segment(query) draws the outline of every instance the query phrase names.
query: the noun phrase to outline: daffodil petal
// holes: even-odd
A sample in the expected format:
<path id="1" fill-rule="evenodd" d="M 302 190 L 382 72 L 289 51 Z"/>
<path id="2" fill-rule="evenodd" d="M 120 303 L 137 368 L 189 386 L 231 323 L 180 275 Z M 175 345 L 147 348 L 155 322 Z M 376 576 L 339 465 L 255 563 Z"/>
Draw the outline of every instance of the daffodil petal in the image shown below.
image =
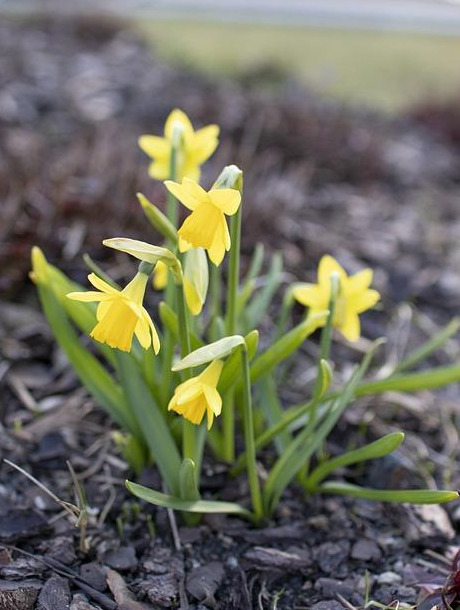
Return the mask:
<path id="1" fill-rule="evenodd" d="M 355 313 L 351 312 L 346 315 L 344 322 L 338 329 L 342 333 L 345 338 L 352 342 L 357 341 L 360 337 L 360 323 L 359 316 Z"/>
<path id="2" fill-rule="evenodd" d="M 213 241 L 211 245 L 208 249 L 208 253 L 211 261 L 217 266 L 221 264 L 223 259 L 225 255 L 226 249 L 224 244 L 221 238 L 216 237 Z"/>
<path id="3" fill-rule="evenodd" d="M 151 344 L 151 338 L 150 327 L 148 321 L 143 317 L 139 319 L 135 328 L 135 334 L 140 344 L 144 349 L 148 349 Z"/>
<path id="4" fill-rule="evenodd" d="M 195 316 L 200 314 L 203 304 L 197 291 L 193 284 L 186 278 L 184 278 L 184 288 L 186 303 L 191 314 Z"/>
<path id="5" fill-rule="evenodd" d="M 149 176 L 154 179 L 159 180 L 164 180 L 168 178 L 170 173 L 170 164 L 169 159 L 165 160 L 156 160 L 152 162 L 149 166 L 148 171 Z"/>
<path id="6" fill-rule="evenodd" d="M 373 276 L 373 271 L 370 269 L 365 269 L 348 278 L 344 283 L 344 291 L 346 295 L 350 295 L 368 289 L 372 282 Z"/>
<path id="7" fill-rule="evenodd" d="M 209 194 L 195 181 L 186 177 L 182 180 L 182 185 L 188 193 L 199 202 L 209 202 Z"/>
<path id="8" fill-rule="evenodd" d="M 164 183 L 167 189 L 186 207 L 190 210 L 193 211 L 201 204 L 200 200 L 196 198 L 193 191 L 189 190 L 185 185 L 167 179 Z"/>
<path id="9" fill-rule="evenodd" d="M 304 284 L 296 287 L 293 291 L 293 296 L 298 302 L 307 307 L 323 310 L 328 308 L 330 296 L 330 287 L 320 287 L 319 285 L 311 284 Z"/>
<path id="10" fill-rule="evenodd" d="M 224 363 L 220 360 L 214 360 L 199 376 L 202 383 L 207 385 L 216 387 L 219 381 L 222 370 Z"/>
<path id="11" fill-rule="evenodd" d="M 111 298 L 109 294 L 93 291 L 88 291 L 86 292 L 75 292 L 69 293 L 65 296 L 72 300 L 84 302 L 97 302 L 106 300 Z"/>
<path id="12" fill-rule="evenodd" d="M 171 144 L 164 138 L 152 135 L 144 135 L 138 138 L 138 146 L 149 156 L 157 160 L 169 161 L 170 156 Z"/>
<path id="13" fill-rule="evenodd" d="M 371 289 L 367 289 L 362 293 L 355 296 L 351 300 L 350 305 L 356 313 L 361 313 L 373 307 L 380 299 L 380 294 L 375 290 Z"/>
<path id="14" fill-rule="evenodd" d="M 173 128 L 175 123 L 181 124 L 185 134 L 193 133 L 193 127 L 188 117 L 184 112 L 179 109 L 174 109 L 169 115 L 166 120 L 165 125 L 165 137 L 169 140 L 171 140 L 173 135 Z"/>
<path id="15" fill-rule="evenodd" d="M 167 287 L 168 279 L 168 266 L 164 263 L 162 261 L 158 261 L 154 268 L 153 281 L 153 285 L 156 290 L 162 290 Z"/>
<path id="16" fill-rule="evenodd" d="M 217 125 L 209 125 L 196 131 L 191 139 L 190 148 L 190 153 L 197 164 L 202 164 L 214 153 L 218 145 L 218 138 L 220 130 Z"/>
<path id="17" fill-rule="evenodd" d="M 214 205 L 218 207 L 223 212 L 228 215 L 232 215 L 236 213 L 241 203 L 241 195 L 238 190 L 229 188 L 225 188 L 221 189 L 211 189 L 209 192 L 209 196 Z"/>
<path id="18" fill-rule="evenodd" d="M 333 257 L 329 255 L 324 255 L 321 259 L 318 268 L 318 281 L 321 286 L 330 286 L 330 277 L 333 272 L 337 273 L 342 281 L 347 278 L 347 274 L 337 261 Z"/>
<path id="19" fill-rule="evenodd" d="M 216 388 L 212 386 L 204 385 L 203 387 L 205 396 L 208 406 L 210 406 L 212 410 L 216 416 L 220 415 L 222 408 L 222 399 L 219 393 Z"/>
<path id="20" fill-rule="evenodd" d="M 206 409 L 207 415 L 207 430 L 210 430 L 212 426 L 214 418 L 214 413 L 212 409 L 208 405 Z"/>
<path id="21" fill-rule="evenodd" d="M 186 157 L 184 161 L 179 165 L 177 173 L 180 180 L 187 178 L 193 181 L 199 183 L 201 176 L 201 171 L 200 167 L 197 163 L 190 159 Z"/>
<path id="22" fill-rule="evenodd" d="M 89 282 L 97 289 L 104 293 L 111 294 L 116 294 L 120 292 L 120 291 L 113 287 L 93 273 L 90 273 L 88 277 Z"/>

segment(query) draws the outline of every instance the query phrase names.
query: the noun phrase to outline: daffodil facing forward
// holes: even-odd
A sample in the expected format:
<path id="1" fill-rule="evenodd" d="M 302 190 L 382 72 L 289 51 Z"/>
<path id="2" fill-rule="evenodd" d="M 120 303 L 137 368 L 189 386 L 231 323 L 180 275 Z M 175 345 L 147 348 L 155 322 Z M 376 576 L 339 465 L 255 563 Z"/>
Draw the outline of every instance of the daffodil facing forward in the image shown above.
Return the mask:
<path id="1" fill-rule="evenodd" d="M 179 239 L 179 248 L 182 253 L 193 248 L 203 248 L 207 251 L 212 262 L 218 266 L 222 261 L 226 252 L 230 249 L 231 243 L 230 236 L 225 215 L 231 216 L 237 212 L 241 202 L 241 195 L 238 190 L 230 188 L 213 188 L 207 192 L 194 181 L 184 178 L 181 184 L 171 181 L 165 181 L 166 187 L 180 202 L 192 212 L 186 219 L 178 231 Z"/>
<path id="2" fill-rule="evenodd" d="M 223 361 L 219 360 L 215 360 L 199 375 L 188 380 L 176 387 L 174 394 L 168 406 L 168 410 L 175 411 L 194 424 L 199 425 L 203 419 L 204 415 L 207 414 L 207 426 L 208 430 L 211 428 L 214 417 L 220 415 L 222 407 L 222 400 L 220 395 L 216 388 L 223 368 Z"/>
<path id="3" fill-rule="evenodd" d="M 335 273 L 339 279 L 339 290 L 335 306 L 335 311 L 332 325 L 336 328 L 350 341 L 357 341 L 360 336 L 360 325 L 359 314 L 373 307 L 380 298 L 379 292 L 369 288 L 374 274 L 371 269 L 365 269 L 350 277 L 335 259 L 328 255 L 324 255 L 321 260 L 318 269 L 318 284 L 299 284 L 293 291 L 295 299 L 302 304 L 309 308 L 309 313 L 314 314 L 328 308 L 331 295 L 331 275 Z"/>
<path id="4" fill-rule="evenodd" d="M 139 146 L 153 160 L 149 168 L 149 173 L 152 178 L 163 180 L 171 177 L 171 153 L 175 138 L 179 135 L 180 144 L 177 149 L 176 162 L 176 173 L 178 180 L 186 177 L 199 181 L 201 172 L 200 167 L 214 152 L 218 146 L 219 127 L 215 125 L 209 125 L 195 131 L 187 115 L 179 109 L 175 109 L 169 115 L 165 124 L 164 137 L 149 135 L 144 135 L 139 138 Z"/>
<path id="5" fill-rule="evenodd" d="M 152 345 L 155 353 L 159 353 L 160 345 L 158 335 L 154 325 L 147 311 L 143 306 L 143 300 L 149 275 L 139 272 L 123 290 L 116 289 L 93 273 L 88 276 L 90 283 L 100 291 L 74 292 L 67 294 L 68 298 L 78 301 L 87 302 L 99 302 L 97 310 L 97 323 L 89 335 L 96 340 L 128 353 L 131 349 L 134 334 L 144 349 L 148 349 Z"/>

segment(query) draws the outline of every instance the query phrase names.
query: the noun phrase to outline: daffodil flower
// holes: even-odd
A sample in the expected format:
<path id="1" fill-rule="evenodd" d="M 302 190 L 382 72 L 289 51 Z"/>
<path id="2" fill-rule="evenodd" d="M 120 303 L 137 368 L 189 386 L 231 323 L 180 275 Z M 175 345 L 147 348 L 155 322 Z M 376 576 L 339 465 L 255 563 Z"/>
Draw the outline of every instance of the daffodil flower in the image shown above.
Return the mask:
<path id="1" fill-rule="evenodd" d="M 235 215 L 241 203 L 241 193 L 235 189 L 227 188 L 212 189 L 207 192 L 194 181 L 184 178 L 181 184 L 171 181 L 165 181 L 165 185 L 172 194 L 186 207 L 193 212 L 186 219 L 178 231 L 179 239 L 179 248 L 181 252 L 200 247 L 206 249 L 212 262 L 217 266 L 222 262 L 226 251 L 230 250 L 231 242 L 225 215 Z"/>
<path id="2" fill-rule="evenodd" d="M 91 331 L 90 336 L 101 343 L 105 343 L 111 347 L 127 352 L 131 350 L 133 335 L 135 335 L 144 349 L 148 349 L 152 345 L 155 353 L 159 353 L 160 345 L 159 338 L 154 325 L 147 311 L 143 306 L 143 300 L 149 275 L 138 272 L 128 285 L 121 291 L 113 287 L 93 273 L 88 276 L 90 283 L 100 291 L 74 292 L 67 294 L 68 298 L 78 301 L 87 302 L 99 302 L 97 310 L 97 324 Z"/>
<path id="3" fill-rule="evenodd" d="M 185 177 L 199 181 L 201 172 L 200 167 L 214 152 L 218 146 L 219 127 L 215 125 L 210 125 L 195 131 L 187 115 L 179 109 L 175 109 L 169 115 L 165 124 L 164 137 L 149 135 L 142 135 L 138 142 L 141 149 L 153 159 L 149 169 L 149 174 L 152 178 L 163 180 L 170 177 L 170 170 L 171 154 L 175 127 L 181 131 L 181 144 L 176 159 L 177 178 L 181 179 Z"/>
<path id="4" fill-rule="evenodd" d="M 374 274 L 371 269 L 365 269 L 350 277 L 335 259 L 328 255 L 324 255 L 321 260 L 318 269 L 318 284 L 300 284 L 294 288 L 293 294 L 297 301 L 309 308 L 309 313 L 314 314 L 328 308 L 331 294 L 331 274 L 336 273 L 339 278 L 340 285 L 332 325 L 336 328 L 350 341 L 357 341 L 360 336 L 360 325 L 359 314 L 373 307 L 380 298 L 379 292 L 369 288 Z"/>
<path id="5" fill-rule="evenodd" d="M 207 414 L 207 426 L 208 430 L 211 428 L 214 416 L 220 415 L 222 407 L 222 400 L 220 395 L 216 388 L 223 368 L 223 361 L 219 360 L 215 360 L 199 375 L 188 380 L 176 387 L 174 394 L 168 406 L 168 410 L 175 411 L 194 424 L 200 424 L 205 414 Z"/>

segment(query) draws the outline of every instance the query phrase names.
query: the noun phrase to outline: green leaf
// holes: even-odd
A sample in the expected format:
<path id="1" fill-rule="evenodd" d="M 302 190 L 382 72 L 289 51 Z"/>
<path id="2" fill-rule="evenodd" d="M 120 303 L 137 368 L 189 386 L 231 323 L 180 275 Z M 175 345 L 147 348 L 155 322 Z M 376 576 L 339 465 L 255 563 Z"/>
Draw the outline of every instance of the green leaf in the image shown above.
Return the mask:
<path id="1" fill-rule="evenodd" d="M 225 393 L 235 382 L 240 380 L 241 362 L 241 355 L 239 350 L 235 350 L 226 360 L 222 371 L 218 386 L 221 395 Z M 244 339 L 248 353 L 249 362 L 253 358 L 257 350 L 259 335 L 258 330 L 253 330 L 246 335 Z"/>
<path id="2" fill-rule="evenodd" d="M 137 497 L 157 506 L 170 509 L 198 513 L 214 513 L 239 515 L 243 517 L 251 519 L 253 517 L 252 513 L 243 507 L 235 503 L 218 501 L 196 500 L 197 501 L 184 500 L 179 497 L 158 492 L 141 485 L 126 480 L 125 484 L 128 490 Z"/>
<path id="3" fill-rule="evenodd" d="M 237 298 L 236 311 L 238 317 L 242 315 L 247 303 L 251 296 L 254 290 L 255 286 L 255 280 L 251 280 L 250 282 L 245 283 L 243 287 L 239 292 Z"/>
<path id="4" fill-rule="evenodd" d="M 251 283 L 257 278 L 262 268 L 264 257 L 264 247 L 262 243 L 257 243 L 254 250 L 249 269 L 245 277 L 244 281 L 244 285 Z"/>
<path id="5" fill-rule="evenodd" d="M 173 243 L 177 243 L 178 237 L 176 229 L 163 212 L 160 211 L 158 207 L 153 204 L 141 193 L 137 193 L 137 197 L 145 215 L 154 228 L 155 228 L 168 240 Z"/>
<path id="6" fill-rule="evenodd" d="M 121 290 L 121 286 L 115 282 L 112 278 L 103 271 L 100 266 L 96 264 L 89 254 L 85 253 L 83 256 L 83 260 L 89 270 L 108 284 L 113 288 L 119 291 Z"/>
<path id="7" fill-rule="evenodd" d="M 229 355 L 234 349 L 242 345 L 245 345 L 245 341 L 243 337 L 239 335 L 233 335 L 224 338 L 202 347 L 192 352 L 186 356 L 171 368 L 175 372 L 180 371 L 188 368 L 197 367 L 218 359 L 222 359 Z"/>
<path id="8" fill-rule="evenodd" d="M 287 358 L 302 345 L 306 338 L 312 334 L 315 330 L 325 322 L 328 314 L 327 310 L 311 316 L 310 316 L 277 341 L 262 354 L 255 359 L 251 366 L 251 381 L 254 382 L 271 371 L 274 367 Z"/>
<path id="9" fill-rule="evenodd" d="M 281 253 L 278 252 L 273 255 L 270 269 L 266 278 L 266 282 L 264 287 L 254 298 L 250 304 L 246 309 L 245 316 L 248 328 L 253 328 L 257 327 L 262 319 L 265 315 L 272 300 L 282 281 L 283 260 Z"/>
<path id="10" fill-rule="evenodd" d="M 272 375 L 266 375 L 257 383 L 257 388 L 260 393 L 260 399 L 259 401 L 267 423 L 270 427 L 275 425 L 282 420 L 284 412 L 281 404 L 278 398 L 278 393 L 275 380 Z M 281 455 L 291 442 L 292 438 L 288 430 L 284 429 L 279 434 L 274 437 L 274 442 L 278 455 Z"/>
<path id="11" fill-rule="evenodd" d="M 452 383 L 460 381 L 460 363 L 454 365 L 437 367 L 424 371 L 413 373 L 393 375 L 385 379 L 365 382 L 359 385 L 356 390 L 356 396 L 362 396 L 372 394 L 380 394 L 388 391 L 413 392 L 437 388 Z"/>
<path id="12" fill-rule="evenodd" d="M 178 475 L 181 465 L 180 455 L 172 436 L 164 415 L 146 384 L 144 377 L 128 354 L 117 350 L 116 356 L 117 372 L 122 386 L 142 430 L 147 444 L 152 455 L 168 488 L 172 493 L 179 494 L 179 484 Z"/>
<path id="13" fill-rule="evenodd" d="M 320 482 L 332 472 L 342 467 L 372 459 L 380 458 L 394 451 L 403 441 L 405 435 L 401 432 L 395 432 L 387 435 L 373 442 L 355 450 L 350 451 L 333 459 L 328 460 L 317 467 L 308 478 L 305 484 L 308 490 L 314 492 Z"/>
<path id="14" fill-rule="evenodd" d="M 175 342 L 179 342 L 179 337 L 178 316 L 170 306 L 166 302 L 161 301 L 158 309 L 161 321 L 171 334 Z M 192 349 L 196 350 L 204 345 L 203 342 L 195 333 L 191 332 L 190 335 Z"/>
<path id="15" fill-rule="evenodd" d="M 200 494 L 197 485 L 197 479 L 196 466 L 192 459 L 185 458 L 181 465 L 179 473 L 179 486 L 181 499 L 195 501 L 200 499 Z"/>
<path id="16" fill-rule="evenodd" d="M 434 337 L 412 352 L 401 361 L 395 369 L 395 374 L 411 368 L 416 364 L 425 359 L 433 352 L 443 346 L 447 342 L 449 338 L 456 334 L 460 328 L 460 318 L 455 318 L 448 324 L 437 334 Z"/>
<path id="17" fill-rule="evenodd" d="M 389 502 L 419 504 L 439 504 L 449 502 L 458 498 L 459 494 L 455 491 L 429 490 L 389 490 L 369 489 L 346 483 L 334 482 L 326 482 L 318 487 L 318 493 L 327 493 L 345 495 L 365 499 L 384 502 Z"/>
<path id="18" fill-rule="evenodd" d="M 40 300 L 43 310 L 52 331 L 59 345 L 64 352 L 80 380 L 97 401 L 108 413 L 115 422 L 138 438 L 142 437 L 139 426 L 131 413 L 122 391 L 120 387 L 92 354 L 82 346 L 72 326 L 62 305 L 51 288 L 39 283 L 37 287 Z"/>
<path id="19" fill-rule="evenodd" d="M 294 478 L 306 462 L 319 448 L 325 440 L 352 399 L 357 385 L 367 369 L 374 353 L 381 342 L 375 342 L 359 367 L 353 374 L 330 409 L 325 415 L 322 421 L 318 422 L 313 421 L 314 426 L 307 425 L 296 437 L 271 469 L 264 488 L 264 500 L 267 511 L 272 512 L 286 487 Z"/>

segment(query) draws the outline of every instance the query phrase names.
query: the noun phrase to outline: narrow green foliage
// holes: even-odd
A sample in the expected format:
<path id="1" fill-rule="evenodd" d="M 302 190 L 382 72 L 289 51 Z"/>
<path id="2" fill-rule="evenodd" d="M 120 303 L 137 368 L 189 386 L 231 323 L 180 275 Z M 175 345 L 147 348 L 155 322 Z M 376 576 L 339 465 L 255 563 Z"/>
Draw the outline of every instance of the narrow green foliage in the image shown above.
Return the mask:
<path id="1" fill-rule="evenodd" d="M 385 502 L 419 504 L 440 504 L 452 501 L 458 498 L 459 494 L 455 491 L 425 490 L 389 490 L 369 489 L 346 483 L 334 482 L 326 482 L 319 486 L 319 493 L 327 493 L 352 496 L 357 498 Z"/>
<path id="2" fill-rule="evenodd" d="M 163 135 L 141 135 L 138 145 L 150 159 L 149 174 L 164 180 L 166 192 L 166 215 L 139 192 L 138 199 L 146 219 L 166 241 L 158 245 L 124 237 L 104 239 L 104 245 L 134 258 L 138 268 L 130 280 L 118 284 L 86 254 L 92 288 L 86 291 L 48 263 L 39 248 L 32 248 L 32 274 L 45 315 L 59 344 L 82 383 L 120 429 L 113 431 L 113 439 L 136 475 L 153 463 L 159 471 L 167 494 L 127 481 L 126 486 L 134 496 L 160 507 L 182 511 L 187 523 L 196 523 L 196 517 L 184 513 L 230 513 L 259 524 L 273 514 L 288 485 L 296 481 L 310 493 L 337 493 L 381 501 L 424 503 L 453 501 L 457 492 L 429 490 L 390 490 L 368 489 L 326 478 L 346 467 L 390 454 L 401 444 L 404 434 L 397 432 L 334 457 L 327 459 L 327 438 L 354 398 L 391 391 L 409 392 L 436 388 L 460 380 L 460 363 L 406 373 L 441 347 L 460 329 L 458 318 L 404 359 L 385 379 L 363 380 L 380 340 L 375 343 L 344 384 L 341 370 L 334 361 L 333 340 L 337 332 L 350 342 L 360 339 L 360 316 L 379 301 L 380 295 L 372 287 L 372 270 L 364 269 L 351 277 L 332 256 L 325 254 L 318 264 L 317 283 L 295 281 L 289 284 L 281 253 L 276 253 L 265 263 L 263 245 L 256 245 L 244 279 L 245 260 L 241 261 L 243 172 L 233 164 L 225 167 L 209 190 L 198 184 L 202 164 L 218 146 L 219 127 L 211 124 L 197 131 L 184 112 L 175 108 L 168 117 Z M 200 477 L 206 445 L 217 459 L 229 464 L 231 476 L 245 472 L 250 496 L 247 508 L 235 503 L 200 499 Z M 292 374 L 308 380 L 304 404 L 286 407 Z M 313 348 L 298 356 L 306 340 L 321 328 L 318 356 L 312 361 Z M 261 450 L 271 446 L 272 468 L 258 465 Z M 153 288 L 164 291 L 151 310 L 148 294 L 154 278 Z M 292 324 L 302 305 L 305 309 L 301 323 Z M 188 216 L 179 227 L 180 205 Z M 267 331 L 259 343 L 259 324 Z M 78 332 L 91 336 L 92 340 L 79 337 Z M 279 324 L 269 324 L 269 315 Z M 78 504 L 86 506 L 83 495 Z"/>
<path id="3" fill-rule="evenodd" d="M 128 481 L 124 482 L 128 490 L 134 495 L 139 498 L 157 506 L 176 510 L 193 512 L 198 513 L 210 513 L 233 514 L 252 519 L 253 517 L 250 511 L 235 503 L 218 501 L 196 500 L 185 500 L 179 497 L 158 492 L 144 486 Z"/>
<path id="4" fill-rule="evenodd" d="M 404 434 L 400 432 L 395 432 L 387 435 L 377 440 L 358 449 L 350 451 L 335 458 L 322 463 L 313 471 L 306 481 L 305 486 L 311 492 L 315 492 L 320 482 L 337 469 L 354 464 L 372 459 L 380 458 L 394 451 L 403 442 Z"/>

